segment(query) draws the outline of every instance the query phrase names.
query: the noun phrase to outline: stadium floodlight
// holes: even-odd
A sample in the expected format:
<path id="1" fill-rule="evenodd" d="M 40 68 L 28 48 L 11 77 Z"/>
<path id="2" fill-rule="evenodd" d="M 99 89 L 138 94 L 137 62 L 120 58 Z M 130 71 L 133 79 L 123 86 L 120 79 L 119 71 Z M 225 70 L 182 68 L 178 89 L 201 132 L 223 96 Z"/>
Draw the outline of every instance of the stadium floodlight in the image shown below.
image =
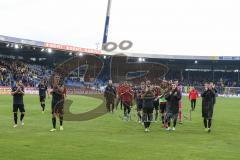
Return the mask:
<path id="1" fill-rule="evenodd" d="M 19 45 L 17 44 L 15 44 L 14 47 L 15 49 L 19 49 Z"/>
<path id="2" fill-rule="evenodd" d="M 77 56 L 81 56 L 79 57 L 83 56 L 83 53 L 79 52 L 78 54 L 77 52 Z"/>
<path id="3" fill-rule="evenodd" d="M 138 59 L 139 62 L 145 62 L 145 59 L 140 57 Z"/>
<path id="4" fill-rule="evenodd" d="M 237 69 L 233 71 L 236 73 L 240 71 Z"/>
<path id="5" fill-rule="evenodd" d="M 52 49 L 50 48 L 47 49 L 48 53 L 52 53 Z"/>

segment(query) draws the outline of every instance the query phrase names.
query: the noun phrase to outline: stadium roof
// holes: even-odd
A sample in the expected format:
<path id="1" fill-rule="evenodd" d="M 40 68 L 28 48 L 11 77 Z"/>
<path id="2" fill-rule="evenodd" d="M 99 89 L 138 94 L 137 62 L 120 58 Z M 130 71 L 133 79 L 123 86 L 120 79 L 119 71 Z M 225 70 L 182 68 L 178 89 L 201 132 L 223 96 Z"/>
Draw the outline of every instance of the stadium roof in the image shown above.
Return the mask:
<path id="1" fill-rule="evenodd" d="M 100 50 L 85 48 L 71 46 L 58 44 L 43 42 L 31 40 L 24 39 L 6 36 L 0 35 L 0 42 L 7 44 L 9 43 L 26 45 L 29 46 L 33 46 L 37 47 L 48 48 L 65 51 L 76 52 L 80 52 L 92 54 L 107 55 L 119 55 L 121 54 L 125 56 L 132 57 L 144 57 L 149 58 L 168 59 L 180 59 L 199 60 L 240 60 L 240 56 L 194 56 L 184 55 L 184 53 L 181 55 L 168 55 L 160 54 L 154 53 L 156 54 L 142 53 L 138 53 L 123 51 L 125 52 L 114 52 L 116 51 L 110 52 Z"/>
<path id="2" fill-rule="evenodd" d="M 138 62 L 139 57 L 145 57 L 146 61 L 153 62 L 155 62 L 167 65 L 169 68 L 178 70 L 181 69 L 211 69 L 234 70 L 240 70 L 240 60 L 233 59 L 231 60 L 226 60 L 224 59 L 220 60 L 215 59 L 217 58 L 203 59 L 197 59 L 196 57 L 184 56 L 177 58 L 179 57 L 169 56 L 160 57 L 159 55 L 155 56 L 159 58 L 153 58 L 147 57 L 142 54 L 138 54 L 132 55 L 129 54 L 128 61 L 131 62 Z M 7 43 L 3 42 L 5 43 L 0 43 L 0 56 L 5 56 L 9 57 L 13 56 L 15 57 L 19 57 L 27 61 L 34 63 L 40 63 L 52 66 L 54 67 L 56 65 L 74 56 L 74 54 L 70 55 L 69 51 L 55 50 L 54 49 L 52 53 L 48 53 L 46 49 L 42 52 L 42 48 L 31 46 L 25 46 L 22 48 L 17 49 L 15 48 L 13 43 Z M 32 61 L 31 58 L 35 58 L 38 60 L 36 61 Z M 114 56 L 125 56 L 124 54 L 118 55 L 120 54 Z M 43 61 L 39 61 L 39 59 L 44 59 Z M 73 52 L 71 53 L 75 53 L 77 52 Z M 97 55 L 100 56 L 102 55 Z M 104 57 L 103 55 L 102 58 Z M 202 58 L 204 57 L 199 57 Z"/>

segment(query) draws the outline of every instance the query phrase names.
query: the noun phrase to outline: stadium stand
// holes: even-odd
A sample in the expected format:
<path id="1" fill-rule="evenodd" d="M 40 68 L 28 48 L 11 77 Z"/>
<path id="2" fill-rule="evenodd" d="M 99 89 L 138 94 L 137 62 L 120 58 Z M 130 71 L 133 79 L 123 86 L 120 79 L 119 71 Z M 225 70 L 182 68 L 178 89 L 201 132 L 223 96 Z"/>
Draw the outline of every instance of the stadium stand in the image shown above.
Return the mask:
<path id="1" fill-rule="evenodd" d="M 127 57 L 122 55 L 112 56 L 105 56 L 85 54 L 84 56 L 71 55 L 63 51 L 55 51 L 50 54 L 42 51 L 38 48 L 25 47 L 21 49 L 17 50 L 13 48 L 7 48 L 5 43 L 1 43 L 0 46 L 0 86 L 11 86 L 16 79 L 22 79 L 25 86 L 32 87 L 36 87 L 40 79 L 47 79 L 52 75 L 53 71 L 57 71 L 59 68 L 65 79 L 65 85 L 70 87 L 89 88 L 95 88 L 99 89 L 106 84 L 109 79 L 112 79 L 115 84 L 126 79 L 127 80 L 137 86 L 142 81 L 149 79 L 154 83 L 158 83 L 162 79 L 171 80 L 178 79 L 186 92 L 190 86 L 196 86 L 200 91 L 205 81 L 214 82 L 219 93 L 233 92 L 238 95 L 239 90 L 234 88 L 240 87 L 240 81 L 239 70 L 240 63 L 239 61 L 219 60 L 197 60 L 188 60 L 166 59 L 161 59 L 145 58 L 145 62 L 139 62 L 138 57 Z"/>
<path id="2" fill-rule="evenodd" d="M 146 79 L 150 79 L 154 80 L 159 78 L 172 79 L 180 79 L 181 84 L 185 86 L 202 86 L 204 82 L 209 81 L 215 82 L 216 86 L 221 87 L 240 87 L 240 83 L 236 78 L 238 73 L 234 72 L 215 72 L 207 71 L 209 72 L 201 71 L 182 71 L 184 72 L 170 70 L 169 72 L 166 72 L 168 67 L 161 65 L 162 69 L 157 68 L 153 72 L 153 74 L 145 76 L 144 72 L 138 73 L 139 70 L 141 70 L 141 67 L 146 68 L 146 66 L 142 66 L 145 64 L 140 64 L 138 65 L 133 65 L 137 67 L 134 67 L 132 73 L 128 76 L 135 77 L 143 76 L 142 80 Z M 24 84 L 27 86 L 35 86 L 39 81 L 39 79 L 48 77 L 51 75 L 52 71 L 49 66 L 45 66 L 34 64 L 28 64 L 22 60 L 18 60 L 6 58 L 0 60 L 0 71 L 1 69 L 0 78 L 0 82 L 1 86 L 11 85 L 11 82 L 17 79 L 22 79 Z M 95 60 L 90 57 L 86 59 L 78 58 L 72 60 L 70 63 L 72 65 L 67 71 L 65 67 L 66 73 L 70 73 L 67 77 L 66 83 L 72 86 L 76 85 L 83 84 L 83 82 L 94 82 L 96 81 L 101 84 L 105 84 L 99 82 L 104 82 L 108 79 L 107 74 L 106 68 L 102 68 L 103 65 L 101 59 Z M 125 79 L 127 75 L 126 74 L 129 68 L 124 68 L 124 65 L 120 65 L 121 63 L 126 62 L 126 57 L 118 57 L 117 60 L 114 57 L 112 63 L 115 63 L 114 68 L 112 68 L 112 76 L 117 75 L 114 80 L 118 82 Z M 85 77 L 82 80 L 78 77 Z M 79 71 L 78 68 L 79 63 L 80 64 Z M 134 83 L 138 83 L 137 81 L 133 81 Z M 77 82 L 82 81 L 82 84 Z M 68 70 L 74 70 L 71 72 Z M 212 78 L 214 73 L 214 79 Z M 119 69 L 120 66 L 122 70 Z M 132 80 L 132 78 L 129 79 Z"/>
<path id="3" fill-rule="evenodd" d="M 0 84 L 3 86 L 7 86 L 12 85 L 12 82 L 18 79 L 20 79 L 22 80 L 24 85 L 26 86 L 33 87 L 37 85 L 35 84 L 38 84 L 40 79 L 47 77 L 51 74 L 51 70 L 47 69 L 47 67 L 45 66 L 35 65 L 24 63 L 23 61 L 11 59 L 1 59 L 0 62 L 0 71 L 1 69 L 0 78 Z"/>

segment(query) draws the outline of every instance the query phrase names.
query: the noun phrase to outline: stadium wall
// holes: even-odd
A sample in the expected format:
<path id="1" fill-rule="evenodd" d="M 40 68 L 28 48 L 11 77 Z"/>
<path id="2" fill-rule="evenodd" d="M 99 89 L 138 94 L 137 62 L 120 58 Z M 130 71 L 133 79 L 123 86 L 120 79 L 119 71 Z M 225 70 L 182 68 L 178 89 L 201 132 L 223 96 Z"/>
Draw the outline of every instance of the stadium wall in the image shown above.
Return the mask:
<path id="1" fill-rule="evenodd" d="M 72 95 L 77 95 L 92 94 L 98 94 L 102 93 L 102 90 L 95 89 L 91 89 L 75 88 L 67 88 L 67 94 Z M 25 87 L 25 94 L 36 95 L 38 95 L 39 91 L 38 93 L 38 88 L 30 87 Z M 0 95 L 5 94 L 11 94 L 11 87 L 4 86 L 0 86 Z"/>

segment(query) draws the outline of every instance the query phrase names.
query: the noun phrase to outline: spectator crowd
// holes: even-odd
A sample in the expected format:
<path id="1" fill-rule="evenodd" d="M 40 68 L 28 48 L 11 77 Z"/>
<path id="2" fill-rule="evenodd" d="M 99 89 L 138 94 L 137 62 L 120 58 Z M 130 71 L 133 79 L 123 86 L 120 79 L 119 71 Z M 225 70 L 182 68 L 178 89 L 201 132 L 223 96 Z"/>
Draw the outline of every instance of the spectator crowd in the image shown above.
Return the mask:
<path id="1" fill-rule="evenodd" d="M 9 86 L 13 85 L 15 80 L 21 79 L 23 83 L 26 87 L 36 87 L 40 80 L 44 78 L 49 78 L 52 72 L 52 70 L 47 66 L 32 64 L 27 63 L 22 60 L 13 59 L 7 58 L 0 58 L 0 86 Z M 221 76 L 218 74 L 215 75 L 215 81 L 206 78 L 212 77 L 205 72 L 191 73 L 190 76 L 186 73 L 183 73 L 182 77 L 172 72 L 166 75 L 164 79 L 168 80 L 171 79 L 178 79 L 182 86 L 203 86 L 204 82 L 209 81 L 214 82 L 217 88 L 232 87 L 240 87 L 240 82 L 233 79 L 231 75 Z M 79 75 L 83 77 L 85 72 L 83 67 L 77 71 L 73 71 L 65 81 L 68 85 L 73 86 L 91 86 L 91 84 L 83 82 L 83 78 L 78 77 Z M 103 69 L 103 74 L 93 81 L 92 85 L 98 86 L 96 87 L 98 88 L 106 83 L 103 83 L 108 80 L 106 77 L 109 77 L 109 73 L 107 69 Z M 153 84 L 159 80 L 154 77 L 151 80 Z M 140 83 L 144 78 L 134 81 L 134 84 Z M 213 73 L 208 73 L 211 74 Z M 86 76 L 85 79 L 86 81 Z"/>
<path id="2" fill-rule="evenodd" d="M 38 84 L 40 79 L 48 77 L 51 73 L 51 69 L 50 71 L 47 67 L 33 64 L 29 64 L 25 63 L 22 61 L 14 59 L 5 59 L 1 58 L 0 63 L 0 86 L 11 86 L 14 82 L 15 80 L 20 79 L 21 79 L 24 85 L 28 87 L 34 87 Z"/>

